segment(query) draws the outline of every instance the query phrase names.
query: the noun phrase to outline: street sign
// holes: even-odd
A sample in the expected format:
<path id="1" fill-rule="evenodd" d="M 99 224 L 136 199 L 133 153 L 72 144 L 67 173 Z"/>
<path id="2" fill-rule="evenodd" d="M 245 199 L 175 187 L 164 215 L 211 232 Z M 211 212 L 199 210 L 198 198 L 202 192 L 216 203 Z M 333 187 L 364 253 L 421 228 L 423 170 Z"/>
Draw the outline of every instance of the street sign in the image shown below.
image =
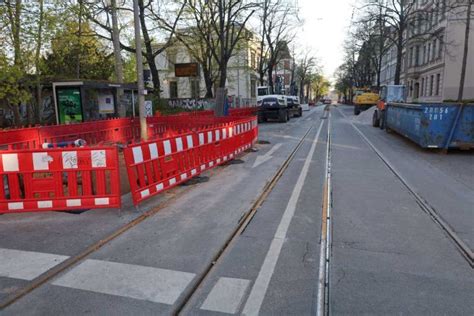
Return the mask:
<path id="1" fill-rule="evenodd" d="M 175 76 L 178 77 L 195 77 L 199 76 L 199 67 L 198 63 L 176 63 L 175 66 Z"/>

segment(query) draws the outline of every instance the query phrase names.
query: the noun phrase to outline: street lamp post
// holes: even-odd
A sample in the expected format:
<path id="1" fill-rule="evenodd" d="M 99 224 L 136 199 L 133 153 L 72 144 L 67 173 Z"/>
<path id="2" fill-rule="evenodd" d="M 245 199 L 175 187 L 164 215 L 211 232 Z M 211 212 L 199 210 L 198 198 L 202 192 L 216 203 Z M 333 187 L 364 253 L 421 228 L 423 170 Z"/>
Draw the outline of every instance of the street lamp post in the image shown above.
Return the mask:
<path id="1" fill-rule="evenodd" d="M 141 42 L 141 36 L 139 15 L 139 11 L 138 0 L 134 0 L 134 27 L 135 31 L 136 61 L 137 77 L 138 99 L 139 116 L 140 124 L 140 134 L 142 140 L 148 140 L 147 128 L 145 112 L 145 93 L 143 73 L 143 60 Z"/>

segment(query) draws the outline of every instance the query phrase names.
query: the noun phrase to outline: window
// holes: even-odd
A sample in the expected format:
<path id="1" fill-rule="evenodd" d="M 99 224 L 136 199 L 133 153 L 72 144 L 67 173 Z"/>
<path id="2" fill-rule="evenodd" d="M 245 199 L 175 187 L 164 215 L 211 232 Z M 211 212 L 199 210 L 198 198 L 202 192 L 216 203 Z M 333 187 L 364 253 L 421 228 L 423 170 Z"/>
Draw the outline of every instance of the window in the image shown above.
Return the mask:
<path id="1" fill-rule="evenodd" d="M 424 45 L 423 48 L 422 63 L 423 64 L 427 63 L 426 62 L 426 45 Z"/>
<path id="2" fill-rule="evenodd" d="M 440 94 L 440 90 L 441 86 L 440 88 L 441 78 L 441 74 L 437 74 L 436 79 L 436 95 L 439 96 Z"/>
<path id="3" fill-rule="evenodd" d="M 425 80 L 426 79 L 422 78 L 421 85 L 421 96 L 424 96 L 424 88 Z"/>
<path id="4" fill-rule="evenodd" d="M 431 60 L 431 43 L 428 44 L 427 55 L 427 62 L 430 62 Z"/>
<path id="5" fill-rule="evenodd" d="M 414 49 L 412 46 L 409 51 L 409 67 L 410 67 L 414 65 Z"/>
<path id="6" fill-rule="evenodd" d="M 169 94 L 171 99 L 176 98 L 178 98 L 178 85 L 176 81 L 171 81 L 169 84 Z"/>
<path id="7" fill-rule="evenodd" d="M 191 98 L 199 98 L 200 96 L 200 85 L 199 79 L 195 78 L 189 78 L 190 82 L 191 92 Z"/>
<path id="8" fill-rule="evenodd" d="M 256 97 L 256 81 L 257 80 L 253 79 L 252 78 L 251 82 L 250 86 L 251 84 L 250 90 L 251 88 L 251 97 L 254 98 Z"/>
<path id="9" fill-rule="evenodd" d="M 444 42 L 444 36 L 440 36 L 439 39 L 438 54 L 438 58 L 442 58 Z"/>
<path id="10" fill-rule="evenodd" d="M 429 95 L 432 96 L 433 96 L 434 79 L 434 75 L 431 75 L 430 80 L 430 90 Z"/>
<path id="11" fill-rule="evenodd" d="M 441 20 L 443 20 L 446 16 L 446 0 L 441 0 Z"/>
<path id="12" fill-rule="evenodd" d="M 176 51 L 168 51 L 167 53 L 168 65 L 168 69 L 170 70 L 174 70 L 174 66 L 176 63 L 177 58 L 177 54 Z"/>
<path id="13" fill-rule="evenodd" d="M 252 69 L 256 69 L 256 57 L 255 52 L 251 52 L 251 67 Z"/>
<path id="14" fill-rule="evenodd" d="M 421 46 L 416 46 L 415 53 L 415 66 L 418 66 L 419 64 L 420 47 Z"/>

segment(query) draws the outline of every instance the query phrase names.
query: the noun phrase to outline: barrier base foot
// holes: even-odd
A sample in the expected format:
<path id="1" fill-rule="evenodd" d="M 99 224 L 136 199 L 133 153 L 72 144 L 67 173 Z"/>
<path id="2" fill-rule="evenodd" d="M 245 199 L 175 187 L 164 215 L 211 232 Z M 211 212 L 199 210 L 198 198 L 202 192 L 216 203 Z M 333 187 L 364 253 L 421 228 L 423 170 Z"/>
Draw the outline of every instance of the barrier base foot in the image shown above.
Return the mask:
<path id="1" fill-rule="evenodd" d="M 245 152 L 249 153 L 250 152 L 258 152 L 259 150 L 255 148 L 251 147 L 251 148 L 245 150 Z"/>
<path id="2" fill-rule="evenodd" d="M 233 159 L 228 161 L 224 164 L 222 165 L 227 165 L 242 164 L 246 162 L 240 159 Z"/>
<path id="3" fill-rule="evenodd" d="M 205 176 L 198 176 L 193 178 L 192 178 L 187 181 L 180 184 L 180 186 L 188 186 L 197 184 L 207 182 L 209 181 L 209 177 Z"/>
<path id="4" fill-rule="evenodd" d="M 259 140 L 258 139 L 257 144 L 271 144 L 271 142 L 266 140 Z"/>
<path id="5" fill-rule="evenodd" d="M 65 211 L 61 211 L 61 212 L 70 214 L 79 215 L 89 210 L 90 209 L 80 209 L 78 210 L 73 210 Z"/>

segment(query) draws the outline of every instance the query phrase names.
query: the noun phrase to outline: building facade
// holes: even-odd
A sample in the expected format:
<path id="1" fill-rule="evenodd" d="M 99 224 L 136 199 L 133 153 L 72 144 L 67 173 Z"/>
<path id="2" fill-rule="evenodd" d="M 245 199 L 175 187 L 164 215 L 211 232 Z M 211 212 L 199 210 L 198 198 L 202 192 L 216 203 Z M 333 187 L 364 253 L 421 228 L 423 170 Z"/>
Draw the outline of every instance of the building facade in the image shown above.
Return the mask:
<path id="1" fill-rule="evenodd" d="M 416 7 L 421 17 L 411 24 L 405 35 L 407 39 L 403 50 L 400 83 L 407 86 L 407 102 L 440 102 L 457 99 L 459 87 L 464 48 L 464 39 L 466 24 L 466 8 L 461 6 L 454 7 L 458 0 L 417 0 Z M 467 100 L 474 99 L 474 36 L 470 36 L 468 57 L 463 99 Z M 383 57 L 383 64 L 381 74 L 381 84 L 394 84 L 397 51 L 394 46 Z"/>
<path id="2" fill-rule="evenodd" d="M 189 50 L 181 43 L 178 42 L 156 57 L 156 61 L 159 71 L 161 87 L 161 97 L 167 99 L 194 99 L 203 98 L 206 93 L 206 88 L 202 69 L 199 70 L 199 76 L 193 77 L 177 77 L 175 74 L 175 64 L 196 62 Z M 242 43 L 236 47 L 235 52 L 229 61 L 228 65 L 226 86 L 228 90 L 227 93 L 237 106 L 241 105 L 256 104 L 256 88 L 258 84 L 258 74 L 257 70 L 258 64 L 258 41 L 253 34 Z"/>

